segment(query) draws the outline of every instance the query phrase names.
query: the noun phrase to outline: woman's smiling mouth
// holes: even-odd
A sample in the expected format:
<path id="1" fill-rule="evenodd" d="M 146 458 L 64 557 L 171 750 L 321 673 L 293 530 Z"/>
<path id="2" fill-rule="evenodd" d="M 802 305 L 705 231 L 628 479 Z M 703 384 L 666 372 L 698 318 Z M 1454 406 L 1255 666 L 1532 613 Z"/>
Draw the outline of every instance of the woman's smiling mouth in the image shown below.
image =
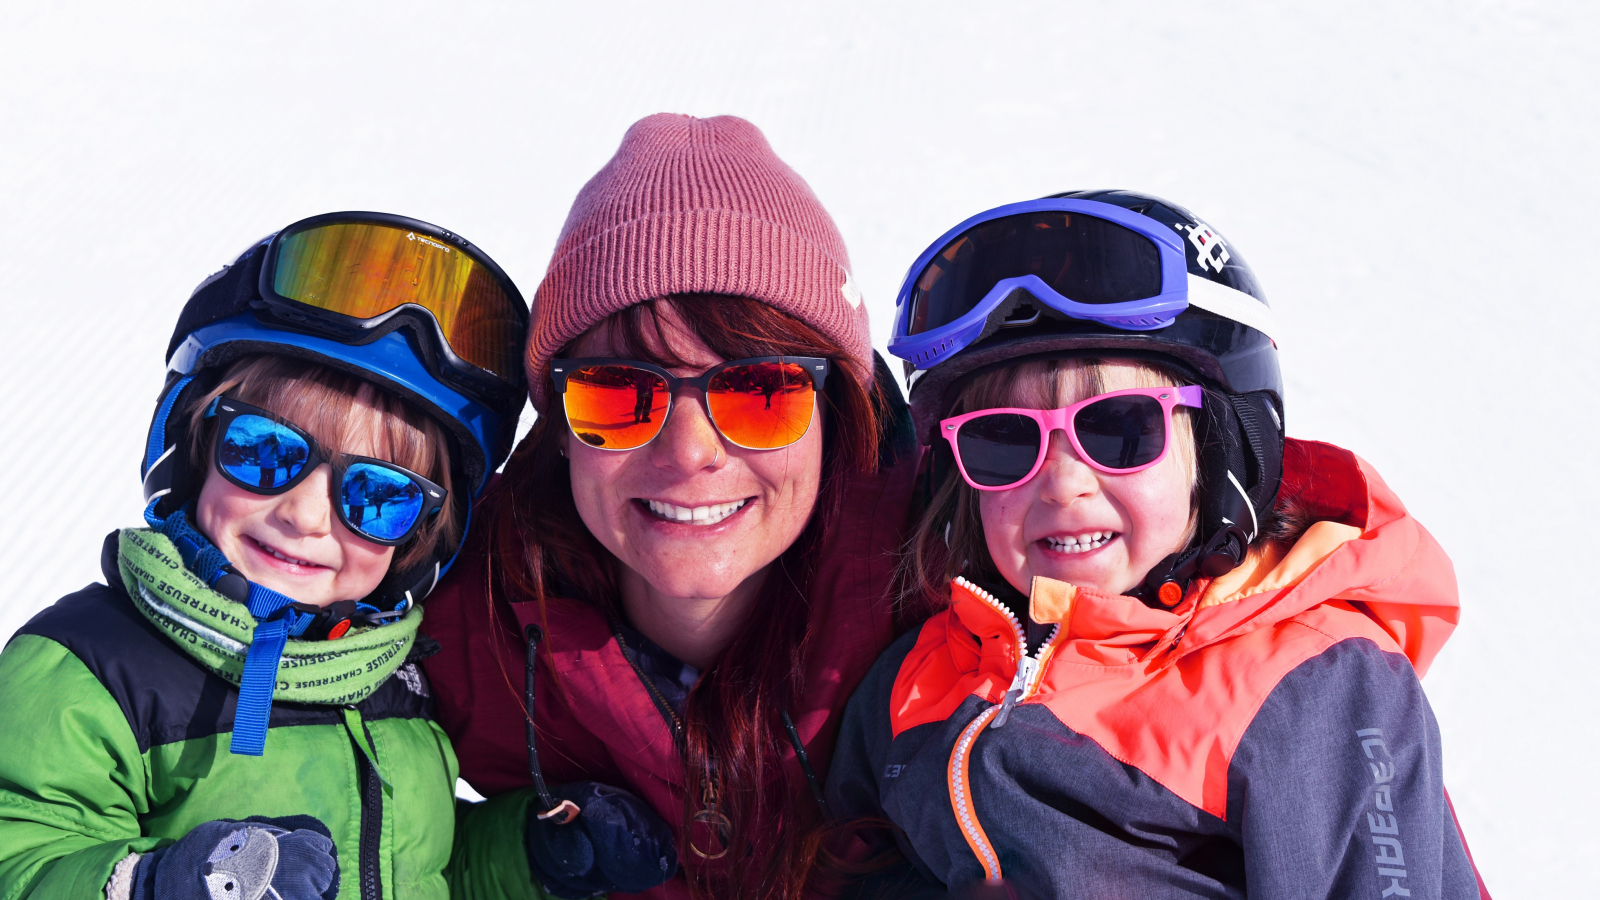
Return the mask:
<path id="1" fill-rule="evenodd" d="M 654 517 L 663 521 L 700 526 L 708 526 L 718 524 L 744 507 L 752 498 L 745 498 L 733 501 L 690 507 L 677 505 L 666 501 L 640 499 L 635 502 L 643 507 Z"/>

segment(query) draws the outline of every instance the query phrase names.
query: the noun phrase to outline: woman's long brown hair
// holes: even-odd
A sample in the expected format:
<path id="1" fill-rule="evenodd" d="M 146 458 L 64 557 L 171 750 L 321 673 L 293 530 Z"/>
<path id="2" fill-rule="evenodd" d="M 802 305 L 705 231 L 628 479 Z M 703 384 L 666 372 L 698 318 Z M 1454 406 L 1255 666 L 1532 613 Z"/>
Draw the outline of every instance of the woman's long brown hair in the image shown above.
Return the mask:
<path id="1" fill-rule="evenodd" d="M 815 828 L 820 818 L 798 765 L 780 766 L 786 740 L 779 715 L 800 703 L 805 667 L 810 587 L 816 571 L 818 546 L 841 508 L 849 474 L 873 471 L 878 462 L 879 422 L 886 400 L 869 369 L 847 359 L 839 346 L 812 327 L 757 300 L 723 295 L 693 294 L 659 298 L 620 311 L 590 330 L 605 329 L 618 355 L 670 368 L 685 365 L 669 341 L 664 316 L 669 305 L 685 329 L 723 360 L 775 355 L 827 357 L 834 362 L 823 393 L 823 468 L 816 507 L 800 538 L 778 559 L 749 618 L 725 652 L 690 691 L 683 713 L 683 745 L 688 786 L 683 809 L 683 835 L 694 834 L 694 815 L 708 806 L 728 818 L 727 856 L 709 866 L 687 846 L 678 849 L 691 890 L 696 896 L 799 898 L 815 851 Z M 569 585 L 574 597 L 619 620 L 625 619 L 619 589 L 619 563 L 588 531 L 574 506 L 567 460 L 558 451 L 568 423 L 556 402 L 515 450 L 486 506 L 484 523 L 491 535 L 491 555 L 505 567 L 492 581 L 543 604 L 562 595 L 556 584 Z"/>

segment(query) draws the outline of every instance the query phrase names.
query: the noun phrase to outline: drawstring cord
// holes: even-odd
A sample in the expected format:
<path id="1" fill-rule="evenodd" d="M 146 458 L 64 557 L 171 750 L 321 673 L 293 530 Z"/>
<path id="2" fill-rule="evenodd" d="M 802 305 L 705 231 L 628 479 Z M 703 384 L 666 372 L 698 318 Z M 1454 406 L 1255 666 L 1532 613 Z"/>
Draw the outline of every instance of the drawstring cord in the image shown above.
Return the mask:
<path id="1" fill-rule="evenodd" d="M 538 624 L 529 624 L 525 630 L 527 645 L 525 679 L 525 701 L 526 707 L 525 726 L 529 768 L 535 790 L 543 810 L 536 816 L 541 820 L 554 819 L 557 824 L 567 824 L 574 820 L 582 810 L 570 800 L 562 800 L 558 803 L 549 791 L 540 767 L 536 742 L 535 714 L 535 680 L 537 649 L 544 636 L 543 630 Z"/>
<path id="2" fill-rule="evenodd" d="M 533 785 L 544 812 L 538 814 L 539 819 L 555 819 L 557 824 L 566 824 L 574 820 L 581 812 L 580 808 L 570 800 L 557 801 L 551 794 L 545 781 L 538 758 L 535 721 L 535 697 L 537 649 L 544 636 L 543 628 L 536 624 L 529 624 L 526 628 L 525 704 L 526 708 L 525 729 L 529 769 Z M 780 710 L 780 716 L 815 801 L 825 820 L 831 818 L 822 788 L 791 716 L 786 710 Z"/>
<path id="3" fill-rule="evenodd" d="M 824 821 L 832 820 L 822 789 L 794 723 L 787 710 L 780 710 L 781 719 L 797 755 L 798 760 L 809 785 L 812 794 L 822 814 Z"/>

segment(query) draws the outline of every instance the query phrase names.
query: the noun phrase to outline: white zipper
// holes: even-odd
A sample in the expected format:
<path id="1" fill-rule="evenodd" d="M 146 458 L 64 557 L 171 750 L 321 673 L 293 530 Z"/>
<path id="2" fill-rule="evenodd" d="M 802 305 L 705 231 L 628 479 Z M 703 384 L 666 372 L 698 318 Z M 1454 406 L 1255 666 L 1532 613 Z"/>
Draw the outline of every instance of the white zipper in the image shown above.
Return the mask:
<path id="1" fill-rule="evenodd" d="M 1061 626 L 1057 623 L 1050 634 L 1033 656 L 1028 656 L 1024 628 L 1014 613 L 995 596 L 963 577 L 958 576 L 954 582 L 1004 616 L 1012 626 L 1017 649 L 1018 667 L 1013 681 L 1005 693 L 997 715 L 991 727 L 998 728 L 1004 725 L 1015 705 L 1033 694 L 1037 688 L 1042 672 L 1041 659 L 1045 650 L 1058 636 Z"/>
<path id="2" fill-rule="evenodd" d="M 1000 602 L 996 597 L 977 585 L 961 576 L 957 576 L 954 583 L 962 587 L 1006 618 L 1012 627 L 1018 651 L 1019 658 L 1025 655 L 1025 634 L 1022 624 L 1006 605 Z"/>
<path id="3" fill-rule="evenodd" d="M 1037 691 L 1043 675 L 1043 657 L 1060 633 L 1061 625 L 1057 623 L 1034 657 L 1027 655 L 1025 633 L 1018 618 L 993 595 L 958 575 L 955 583 L 1005 617 L 1012 625 L 1017 648 L 1018 670 L 1001 704 L 984 710 L 965 728 L 955 742 L 948 770 L 948 781 L 953 810 L 964 837 L 985 870 L 986 879 L 997 883 L 1002 874 L 997 854 L 978 820 L 971 798 L 968 771 L 972 745 L 985 726 L 1000 727 L 1018 702 L 1028 699 Z"/>
<path id="4" fill-rule="evenodd" d="M 984 868 L 986 878 L 993 883 L 1002 876 L 997 854 L 977 819 L 970 794 L 968 770 L 971 747 L 977 736 L 1000 708 L 993 705 L 983 711 L 965 728 L 957 739 L 950 758 L 948 777 L 950 797 L 957 822 L 968 844 Z"/>
<path id="5" fill-rule="evenodd" d="M 1022 655 L 1019 659 L 1018 672 L 1004 697 L 999 711 L 990 727 L 999 728 L 1005 725 L 1012 710 L 1018 703 L 1029 698 L 1036 692 L 1043 674 L 1042 658 L 1047 648 L 1051 646 L 1060 631 L 1061 626 L 1058 622 L 1033 656 Z"/>

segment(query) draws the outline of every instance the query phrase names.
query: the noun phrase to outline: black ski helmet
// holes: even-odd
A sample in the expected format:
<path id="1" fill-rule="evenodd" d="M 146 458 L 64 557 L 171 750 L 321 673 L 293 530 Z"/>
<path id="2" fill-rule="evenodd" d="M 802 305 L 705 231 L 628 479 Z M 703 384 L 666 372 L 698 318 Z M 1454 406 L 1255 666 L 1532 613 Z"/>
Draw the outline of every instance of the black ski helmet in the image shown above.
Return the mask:
<path id="1" fill-rule="evenodd" d="M 1261 515 L 1272 507 L 1281 481 L 1284 437 L 1283 388 L 1270 310 L 1258 281 L 1238 250 L 1212 227 L 1185 208 L 1151 195 L 1125 190 L 1067 191 L 1044 198 L 1100 202 L 1143 216 L 1171 230 L 1183 243 L 1190 305 L 1163 327 L 1132 330 L 1060 314 L 1018 288 L 995 310 L 979 338 L 922 370 L 906 361 L 912 415 L 919 441 L 940 448 L 935 431 L 967 383 L 981 373 L 1037 360 L 1111 356 L 1148 359 L 1181 372 L 1206 389 L 1205 407 L 1196 418 L 1200 484 L 1198 533 L 1193 546 L 1160 562 L 1135 593 L 1148 602 L 1176 603 L 1171 591 L 1160 590 L 1169 581 L 1184 589 L 1195 574 L 1216 577 L 1241 563 L 1248 545 L 1260 534 Z M 922 271 L 914 267 L 900 296 L 905 298 Z"/>

